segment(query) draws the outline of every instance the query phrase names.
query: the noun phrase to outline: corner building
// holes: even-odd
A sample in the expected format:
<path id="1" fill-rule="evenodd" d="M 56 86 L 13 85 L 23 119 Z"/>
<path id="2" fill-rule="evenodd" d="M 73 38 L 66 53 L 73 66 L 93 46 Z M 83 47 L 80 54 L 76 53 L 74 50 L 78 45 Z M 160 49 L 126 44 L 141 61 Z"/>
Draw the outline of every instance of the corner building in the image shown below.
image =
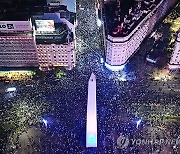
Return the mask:
<path id="1" fill-rule="evenodd" d="M 167 12 L 170 8 L 176 4 L 177 0 L 151 0 L 137 1 L 133 0 L 133 6 L 131 6 L 125 10 L 123 4 L 120 0 L 110 1 L 104 2 L 105 24 L 105 35 L 106 33 L 105 39 L 106 45 L 105 43 L 106 49 L 105 54 L 106 58 L 105 59 L 107 68 L 114 70 L 118 70 L 122 68 L 121 66 L 125 65 L 128 61 L 136 52 L 139 49 L 140 45 L 147 35 L 149 35 L 153 29 L 155 25 Z M 109 14 L 109 10 L 111 10 Z"/>
<path id="2" fill-rule="evenodd" d="M 33 32 L 30 21 L 0 21 L 1 28 L 0 29 L 0 67 L 38 67 L 38 61 L 36 47 L 33 36 Z"/>
<path id="3" fill-rule="evenodd" d="M 60 18 L 60 14 L 58 13 L 44 13 L 43 15 L 39 16 L 33 16 L 33 20 L 35 31 L 35 40 L 37 49 L 39 64 L 41 70 L 45 70 L 50 69 L 54 67 L 62 66 L 66 68 L 67 69 L 72 69 L 75 65 L 75 60 L 76 58 L 75 51 L 74 30 L 74 25 L 64 18 Z"/>

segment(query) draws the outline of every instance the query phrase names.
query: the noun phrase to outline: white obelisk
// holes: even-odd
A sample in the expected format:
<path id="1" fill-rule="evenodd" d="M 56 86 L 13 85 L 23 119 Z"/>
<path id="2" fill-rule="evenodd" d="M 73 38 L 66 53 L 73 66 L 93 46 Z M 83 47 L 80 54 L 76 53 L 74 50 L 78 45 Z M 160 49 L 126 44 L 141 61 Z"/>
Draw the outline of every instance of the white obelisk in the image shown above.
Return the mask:
<path id="1" fill-rule="evenodd" d="M 88 85 L 88 97 L 87 108 L 87 112 L 86 129 L 86 147 L 97 147 L 97 117 L 96 100 L 96 76 L 92 73 L 89 80 Z"/>

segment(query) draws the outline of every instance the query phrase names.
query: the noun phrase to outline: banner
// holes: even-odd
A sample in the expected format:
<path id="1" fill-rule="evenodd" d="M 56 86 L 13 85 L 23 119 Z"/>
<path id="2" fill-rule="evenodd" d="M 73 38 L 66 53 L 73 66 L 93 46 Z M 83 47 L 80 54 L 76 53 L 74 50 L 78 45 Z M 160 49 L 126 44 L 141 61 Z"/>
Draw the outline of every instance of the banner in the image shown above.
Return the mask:
<path id="1" fill-rule="evenodd" d="M 36 28 L 37 31 L 55 31 L 54 22 L 53 20 L 35 20 Z"/>
<path id="2" fill-rule="evenodd" d="M 31 30 L 31 26 L 30 21 L 0 21 L 0 31 L 14 31 L 12 30 L 19 31 L 30 31 Z"/>

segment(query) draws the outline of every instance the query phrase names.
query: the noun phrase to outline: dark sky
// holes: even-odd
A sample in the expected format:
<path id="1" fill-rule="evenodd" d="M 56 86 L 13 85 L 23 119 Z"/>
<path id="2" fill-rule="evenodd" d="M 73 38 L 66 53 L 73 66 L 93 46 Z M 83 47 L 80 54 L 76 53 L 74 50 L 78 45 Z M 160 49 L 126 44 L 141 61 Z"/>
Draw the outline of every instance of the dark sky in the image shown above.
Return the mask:
<path id="1" fill-rule="evenodd" d="M 74 12 L 75 12 L 75 6 L 76 0 L 65 0 L 65 2 L 67 6 L 69 11 Z"/>
<path id="2" fill-rule="evenodd" d="M 5 4 L 5 7 L 13 7 L 14 5 L 14 8 L 17 4 L 17 6 L 21 5 L 20 6 L 27 5 L 31 6 L 34 5 L 46 5 L 46 4 L 46 0 L 0 0 L 0 7 L 4 6 Z M 72 12 L 75 12 L 75 4 L 76 0 L 63 0 L 65 4 L 66 5 L 67 5 L 68 10 Z M 48 0 L 47 1 L 51 1 L 52 0 Z M 58 0 L 53 0 L 56 1 Z"/>
<path id="3" fill-rule="evenodd" d="M 18 4 L 23 5 L 34 5 L 32 4 L 37 5 L 46 4 L 46 0 L 0 0 L 0 4 L 3 4 L 1 3 L 5 4 L 9 4 L 7 7 L 9 6 L 10 8 L 10 5 L 20 5 Z"/>
<path id="4" fill-rule="evenodd" d="M 13 0 L 0 0 L 0 2 L 5 3 L 12 3 Z"/>

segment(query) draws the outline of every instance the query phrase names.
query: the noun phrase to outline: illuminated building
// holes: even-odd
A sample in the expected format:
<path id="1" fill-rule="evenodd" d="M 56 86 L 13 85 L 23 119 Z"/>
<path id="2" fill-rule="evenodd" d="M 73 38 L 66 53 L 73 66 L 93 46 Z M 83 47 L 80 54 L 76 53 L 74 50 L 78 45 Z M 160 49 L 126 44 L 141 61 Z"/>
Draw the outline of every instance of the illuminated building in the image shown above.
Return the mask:
<path id="1" fill-rule="evenodd" d="M 32 5 L 28 6 L 31 2 L 30 3 L 21 4 L 26 8 L 22 8 L 21 5 L 7 13 L 5 12 L 0 15 L 0 19 L 4 19 L 0 21 L 0 67 L 38 67 L 43 70 L 47 70 L 52 69 L 57 66 L 62 66 L 68 69 L 70 69 L 75 66 L 75 43 L 74 39 L 75 31 L 74 25 L 75 13 L 67 10 L 67 6 L 65 6 L 64 0 L 57 2 L 56 1 L 44 6 L 44 3 L 40 3 L 43 5 L 36 5 L 35 1 L 32 0 Z M 7 18 L 10 21 L 2 21 Z M 15 19 L 18 21 L 11 21 Z M 47 13 L 41 13 L 45 11 Z M 42 0 L 43 2 L 46 0 Z M 28 20 L 29 21 L 23 21 Z"/>
<path id="2" fill-rule="evenodd" d="M 38 57 L 39 61 L 40 69 L 50 69 L 54 67 L 61 66 L 62 66 L 68 69 L 72 69 L 75 65 L 75 58 L 76 58 L 75 54 L 74 33 L 74 25 L 64 18 L 60 18 L 60 13 L 45 13 L 42 15 L 34 15 L 33 18 L 33 22 L 35 29 L 35 38 L 37 49 Z"/>
<path id="3" fill-rule="evenodd" d="M 125 65 L 128 61 L 136 52 L 139 48 L 142 42 L 146 37 L 146 36 L 150 34 L 156 24 L 167 12 L 172 6 L 174 6 L 177 0 L 147 0 L 141 1 L 127 0 L 132 2 L 131 6 L 126 4 L 126 9 L 123 5 L 120 0 L 114 0 L 112 1 L 104 1 L 104 12 L 106 17 L 104 18 L 105 26 L 105 41 L 106 39 L 105 45 L 106 49 L 105 53 L 106 59 L 105 58 L 106 63 L 105 64 L 109 69 L 118 68 L 117 66 Z"/>
<path id="4" fill-rule="evenodd" d="M 174 50 L 172 54 L 172 56 L 170 60 L 169 68 L 171 69 L 176 68 L 180 68 L 180 29 L 179 32 L 177 36 L 175 45 Z"/>
<path id="5" fill-rule="evenodd" d="M 3 67 L 38 67 L 38 62 L 36 48 L 35 43 L 33 37 L 33 32 L 32 30 L 30 21 L 0 21 L 0 66 Z"/>
<path id="6" fill-rule="evenodd" d="M 88 96 L 87 107 L 87 111 L 86 128 L 86 147 L 97 147 L 97 117 L 96 100 L 96 76 L 92 73 L 89 80 L 88 87 Z"/>

